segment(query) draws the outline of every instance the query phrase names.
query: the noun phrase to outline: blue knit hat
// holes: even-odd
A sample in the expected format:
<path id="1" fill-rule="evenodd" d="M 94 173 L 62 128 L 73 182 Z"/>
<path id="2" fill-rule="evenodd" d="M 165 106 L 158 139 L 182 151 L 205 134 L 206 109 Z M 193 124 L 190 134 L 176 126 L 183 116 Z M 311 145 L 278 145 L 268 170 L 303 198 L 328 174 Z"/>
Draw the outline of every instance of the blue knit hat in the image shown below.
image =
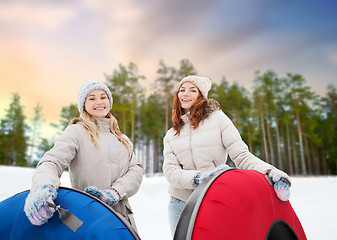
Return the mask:
<path id="1" fill-rule="evenodd" d="M 113 102 L 113 99 L 111 93 L 109 89 L 104 83 L 96 81 L 89 81 L 84 84 L 81 87 L 78 94 L 78 109 L 80 113 L 82 113 L 84 106 L 84 104 L 88 94 L 94 90 L 99 89 L 101 89 L 105 91 L 108 97 L 110 104 L 110 109 L 108 110 L 111 110 Z"/>

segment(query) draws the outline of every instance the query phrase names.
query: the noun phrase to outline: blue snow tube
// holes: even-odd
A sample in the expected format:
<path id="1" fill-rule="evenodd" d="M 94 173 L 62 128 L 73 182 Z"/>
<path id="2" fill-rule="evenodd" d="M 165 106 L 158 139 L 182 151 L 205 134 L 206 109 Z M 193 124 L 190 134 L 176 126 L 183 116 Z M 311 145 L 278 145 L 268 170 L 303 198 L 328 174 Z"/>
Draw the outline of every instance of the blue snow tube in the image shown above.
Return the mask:
<path id="1" fill-rule="evenodd" d="M 30 223 L 23 210 L 26 198 L 29 191 L 22 192 L 0 202 L 0 238 L 8 240 L 27 239 L 60 239 L 64 240 L 69 239 L 93 239 L 97 240 L 104 239 L 111 239 L 136 240 L 140 239 L 136 231 L 131 226 L 122 216 L 100 200 L 93 197 L 84 192 L 69 188 L 60 187 L 58 191 L 58 195 L 54 202 L 62 208 L 68 210 L 80 220 L 84 223 L 75 231 L 72 230 L 59 219 L 59 213 L 56 211 L 51 219 L 47 223 L 40 226 L 35 226 Z"/>

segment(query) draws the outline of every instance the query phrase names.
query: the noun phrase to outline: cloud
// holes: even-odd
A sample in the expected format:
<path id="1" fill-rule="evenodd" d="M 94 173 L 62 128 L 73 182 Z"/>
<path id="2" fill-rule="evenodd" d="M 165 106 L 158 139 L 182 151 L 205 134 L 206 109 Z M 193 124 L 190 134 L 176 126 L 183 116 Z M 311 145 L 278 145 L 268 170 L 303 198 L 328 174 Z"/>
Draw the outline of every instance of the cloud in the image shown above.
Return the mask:
<path id="1" fill-rule="evenodd" d="M 207 75 L 217 82 L 224 76 L 230 81 L 236 80 L 241 84 L 252 83 L 255 69 L 263 71 L 270 67 L 281 75 L 289 71 L 300 72 L 313 79 L 322 79 L 322 63 L 326 68 L 324 74 L 335 76 L 331 70 L 337 63 L 335 15 L 326 14 L 323 3 L 320 11 L 316 11 L 318 2 L 313 8 L 303 0 L 296 2 L 289 0 L 275 2 L 267 0 L 246 1 L 228 0 L 189 0 L 179 1 L 125 0 L 121 1 L 91 0 L 22 0 L 20 1 L 2 1 L 0 11 L 0 80 L 11 80 L 2 85 L 1 94 L 8 94 L 13 91 L 20 91 L 25 102 L 31 101 L 33 105 L 41 99 L 46 99 L 44 111 L 53 111 L 54 116 L 59 114 L 60 106 L 65 106 L 76 99 L 77 88 L 85 81 L 93 79 L 105 81 L 104 73 L 111 74 L 113 70 L 118 68 L 119 62 L 126 66 L 131 60 L 138 65 L 139 73 L 147 76 L 146 86 L 154 82 L 159 61 L 162 58 L 168 66 L 179 67 L 179 61 L 185 58 L 191 61 L 200 74 Z M 53 92 L 44 91 L 53 83 Z M 311 75 L 314 69 L 316 75 Z M 62 97 L 57 93 L 62 91 Z"/>
<path id="2" fill-rule="evenodd" d="M 327 57 L 330 63 L 336 66 L 337 66 L 337 49 L 331 49 L 333 50 L 329 50 L 327 53 Z"/>
<path id="3" fill-rule="evenodd" d="M 266 30 L 267 25 L 263 21 L 263 12 L 266 7 L 260 4 L 257 8 L 253 3 L 250 7 L 251 13 L 247 14 L 239 14 L 231 8 L 234 7 L 239 11 L 242 6 L 234 1 L 207 1 L 148 1 L 145 0 L 141 1 L 126 1 L 120 2 L 112 7 L 107 5 L 103 7 L 100 3 L 96 8 L 103 12 L 110 15 L 110 27 L 106 44 L 111 54 L 120 56 L 122 61 L 130 60 L 139 63 L 146 61 L 157 62 L 161 59 L 177 62 L 183 58 L 192 58 L 201 64 L 206 64 L 226 52 L 238 48 L 253 38 L 255 38 Z M 157 59 L 153 60 L 153 56 L 157 56 Z"/>
<path id="4" fill-rule="evenodd" d="M 67 5 L 55 4 L 52 5 L 41 1 L 40 3 L 35 2 L 25 1 L 21 2 L 11 1 L 1 2 L 2 5 L 0 9 L 0 18 L 1 24 L 7 24 L 14 28 L 23 28 L 44 30 L 51 31 L 55 30 L 62 26 L 76 15 L 76 11 Z"/>

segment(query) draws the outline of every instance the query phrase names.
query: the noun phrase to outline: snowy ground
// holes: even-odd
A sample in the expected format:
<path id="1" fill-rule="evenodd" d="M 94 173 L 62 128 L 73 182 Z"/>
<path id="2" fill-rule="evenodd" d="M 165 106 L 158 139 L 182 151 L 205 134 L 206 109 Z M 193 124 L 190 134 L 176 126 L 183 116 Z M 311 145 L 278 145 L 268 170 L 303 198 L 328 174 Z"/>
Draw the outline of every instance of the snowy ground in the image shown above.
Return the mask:
<path id="1" fill-rule="evenodd" d="M 308 240 L 326 240 L 337 239 L 337 176 L 332 176 L 328 177 L 292 177 L 291 197 L 290 201 L 294 209 L 302 224 Z M 129 200 L 133 208 L 140 237 L 144 240 L 167 240 L 171 239 L 167 217 L 167 205 L 169 196 L 167 192 L 168 185 L 164 177 L 158 176 L 153 177 L 145 177 L 139 192 Z M 0 201 L 1 201 L 19 192 L 30 188 L 31 183 L 31 179 L 34 169 L 14 167 L 8 167 L 0 166 Z M 63 186 L 70 186 L 69 177 L 67 171 L 62 176 L 61 181 Z"/>

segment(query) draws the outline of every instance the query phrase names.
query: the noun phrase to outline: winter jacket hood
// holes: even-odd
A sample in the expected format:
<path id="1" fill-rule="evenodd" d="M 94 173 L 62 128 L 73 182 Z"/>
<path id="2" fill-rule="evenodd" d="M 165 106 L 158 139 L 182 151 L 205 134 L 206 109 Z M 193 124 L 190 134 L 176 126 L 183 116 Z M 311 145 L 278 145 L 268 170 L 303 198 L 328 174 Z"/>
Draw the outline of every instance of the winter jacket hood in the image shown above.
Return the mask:
<path id="1" fill-rule="evenodd" d="M 209 99 L 207 102 L 207 103 L 203 112 L 203 115 L 204 119 L 208 118 L 211 113 L 213 113 L 215 111 L 221 110 L 221 106 L 220 106 L 219 102 L 213 99 Z M 189 112 L 185 114 L 180 118 L 183 120 L 184 124 L 189 121 L 188 120 Z"/>
<path id="2" fill-rule="evenodd" d="M 209 99 L 205 107 L 203 114 L 205 118 L 209 117 L 214 111 L 218 111 L 221 110 L 221 106 L 220 106 L 219 102 L 213 99 Z"/>

